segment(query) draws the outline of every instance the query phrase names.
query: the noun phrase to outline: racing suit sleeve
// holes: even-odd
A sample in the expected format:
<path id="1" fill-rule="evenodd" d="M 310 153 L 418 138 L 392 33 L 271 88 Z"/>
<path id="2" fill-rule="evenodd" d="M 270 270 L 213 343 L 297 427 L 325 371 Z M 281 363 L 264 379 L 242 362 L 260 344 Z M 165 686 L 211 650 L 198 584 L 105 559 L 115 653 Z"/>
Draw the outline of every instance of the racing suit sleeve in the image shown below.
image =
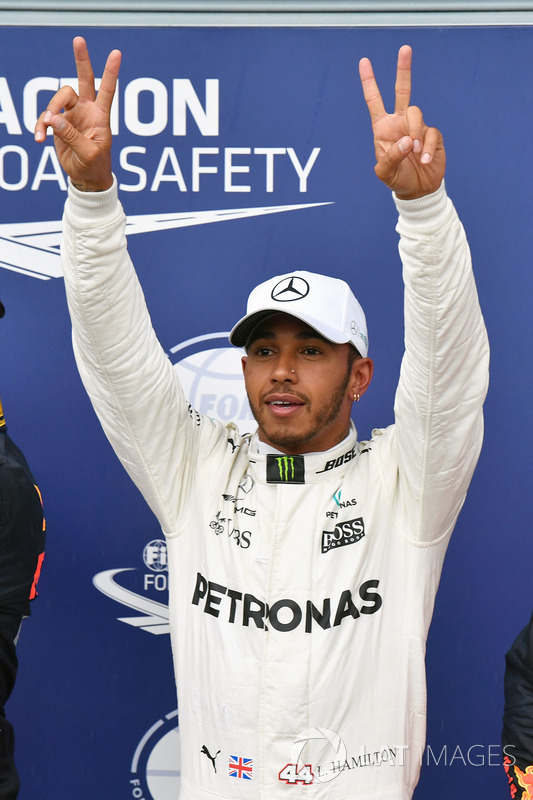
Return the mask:
<path id="1" fill-rule="evenodd" d="M 118 199 L 116 179 L 112 188 L 104 192 L 88 193 L 78 191 L 71 184 L 64 214 L 61 251 L 68 304 L 72 322 L 73 349 L 81 378 L 106 435 L 123 465 L 153 511 L 166 535 L 175 534 L 183 522 L 180 518 L 181 501 L 193 476 L 200 447 L 205 458 L 218 441 L 226 439 L 223 426 L 206 418 L 200 419 L 188 406 L 173 367 L 156 338 L 137 276 L 127 250 L 125 231 L 126 219 Z"/>
<path id="2" fill-rule="evenodd" d="M 387 453 L 387 463 L 397 463 L 397 472 L 388 488 L 404 522 L 404 535 L 418 544 L 439 542 L 450 534 L 462 505 L 480 452 L 483 435 L 482 405 L 487 391 L 489 355 L 488 340 L 479 305 L 466 235 L 443 183 L 434 194 L 415 200 L 395 200 L 399 214 L 397 229 L 401 237 L 399 247 L 403 268 L 404 285 L 405 349 L 395 401 L 395 425 L 389 446 L 396 451 Z"/>

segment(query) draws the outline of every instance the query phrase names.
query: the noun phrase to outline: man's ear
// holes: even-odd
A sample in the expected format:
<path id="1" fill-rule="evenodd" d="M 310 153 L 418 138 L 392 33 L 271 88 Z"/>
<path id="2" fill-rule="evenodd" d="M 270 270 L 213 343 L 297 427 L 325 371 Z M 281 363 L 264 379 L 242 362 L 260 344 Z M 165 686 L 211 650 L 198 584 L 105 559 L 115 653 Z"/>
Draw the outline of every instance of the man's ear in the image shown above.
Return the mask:
<path id="1" fill-rule="evenodd" d="M 241 359 L 241 364 L 243 373 L 244 375 L 245 371 L 247 360 L 247 356 L 242 356 Z"/>
<path id="2" fill-rule="evenodd" d="M 364 358 L 360 358 L 355 360 L 352 366 L 352 375 L 351 392 L 352 396 L 356 395 L 361 396 L 366 392 L 370 384 L 373 374 L 374 365 L 372 359 L 366 357 Z"/>

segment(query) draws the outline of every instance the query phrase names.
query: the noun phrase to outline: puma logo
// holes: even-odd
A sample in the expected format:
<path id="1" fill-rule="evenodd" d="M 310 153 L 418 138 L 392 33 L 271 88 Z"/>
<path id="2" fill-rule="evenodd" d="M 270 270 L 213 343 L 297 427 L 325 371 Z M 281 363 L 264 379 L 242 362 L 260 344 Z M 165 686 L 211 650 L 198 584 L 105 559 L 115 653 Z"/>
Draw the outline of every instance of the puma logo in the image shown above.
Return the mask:
<path id="1" fill-rule="evenodd" d="M 218 750 L 216 754 L 212 757 L 209 751 L 205 745 L 203 745 L 201 751 L 202 754 L 206 755 L 211 762 L 213 766 L 215 773 L 217 772 L 216 767 L 215 761 L 217 757 L 220 752 L 220 750 Z"/>

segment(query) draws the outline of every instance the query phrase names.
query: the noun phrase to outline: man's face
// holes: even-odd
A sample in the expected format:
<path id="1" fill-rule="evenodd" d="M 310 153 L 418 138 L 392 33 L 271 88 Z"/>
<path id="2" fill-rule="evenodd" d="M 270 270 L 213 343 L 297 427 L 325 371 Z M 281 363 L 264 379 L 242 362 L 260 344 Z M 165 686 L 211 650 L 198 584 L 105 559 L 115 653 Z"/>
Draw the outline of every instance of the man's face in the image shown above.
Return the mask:
<path id="1" fill-rule="evenodd" d="M 356 365 L 370 359 L 358 359 L 350 369 L 350 344 L 331 344 L 305 323 L 289 315 L 278 314 L 269 318 L 259 325 L 252 335 L 247 357 L 242 360 L 246 388 L 251 408 L 259 427 L 259 439 L 288 454 L 301 454 L 330 449 L 348 435 L 353 395 L 361 389 L 353 383 L 357 370 Z"/>

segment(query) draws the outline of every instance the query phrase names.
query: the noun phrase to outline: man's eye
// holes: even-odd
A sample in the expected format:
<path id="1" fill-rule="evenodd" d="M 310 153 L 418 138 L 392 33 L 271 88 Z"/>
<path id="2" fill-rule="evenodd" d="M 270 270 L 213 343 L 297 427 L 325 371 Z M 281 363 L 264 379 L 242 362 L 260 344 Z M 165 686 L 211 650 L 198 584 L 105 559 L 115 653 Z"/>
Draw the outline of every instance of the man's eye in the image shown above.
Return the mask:
<path id="1" fill-rule="evenodd" d="M 320 354 L 320 350 L 314 347 L 309 347 L 305 348 L 304 353 L 307 355 L 316 355 Z"/>

